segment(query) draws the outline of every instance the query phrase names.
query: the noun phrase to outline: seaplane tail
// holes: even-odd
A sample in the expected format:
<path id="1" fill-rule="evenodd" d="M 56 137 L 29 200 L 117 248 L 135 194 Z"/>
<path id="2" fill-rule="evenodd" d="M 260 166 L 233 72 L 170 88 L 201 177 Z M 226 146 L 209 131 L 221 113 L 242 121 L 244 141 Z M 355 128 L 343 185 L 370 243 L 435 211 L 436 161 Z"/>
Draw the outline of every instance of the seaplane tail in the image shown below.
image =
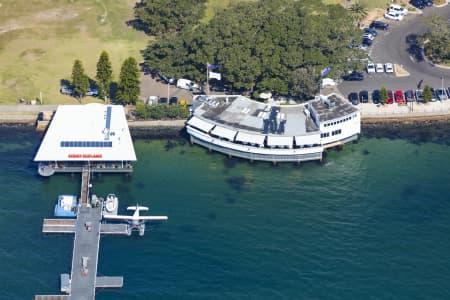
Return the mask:
<path id="1" fill-rule="evenodd" d="M 131 206 L 127 207 L 127 210 L 142 211 L 148 211 L 149 209 L 148 207 L 142 206 L 136 205 L 138 206 Z"/>

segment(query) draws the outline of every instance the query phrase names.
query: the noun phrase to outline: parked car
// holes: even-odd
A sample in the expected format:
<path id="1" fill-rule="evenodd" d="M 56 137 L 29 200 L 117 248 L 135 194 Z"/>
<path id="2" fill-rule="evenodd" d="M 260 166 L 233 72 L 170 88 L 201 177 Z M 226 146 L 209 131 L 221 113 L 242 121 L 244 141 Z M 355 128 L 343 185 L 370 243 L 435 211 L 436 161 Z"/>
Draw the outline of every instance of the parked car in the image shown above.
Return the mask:
<path id="1" fill-rule="evenodd" d="M 210 86 L 210 91 L 219 92 L 225 92 L 228 90 L 223 86 L 216 85 L 214 86 Z M 332 84 L 335 85 L 337 84 Z"/>
<path id="2" fill-rule="evenodd" d="M 158 96 L 148 96 L 146 102 L 149 105 L 153 105 L 158 103 Z"/>
<path id="3" fill-rule="evenodd" d="M 365 33 L 368 33 L 375 37 L 378 35 L 377 31 L 371 28 L 365 28 L 363 29 Z"/>
<path id="4" fill-rule="evenodd" d="M 167 104 L 168 102 L 168 98 L 166 97 L 163 97 L 159 98 L 159 103 L 162 104 Z"/>
<path id="5" fill-rule="evenodd" d="M 423 90 L 419 89 L 417 91 L 416 89 L 415 95 L 416 93 L 416 98 L 417 102 L 422 102 L 424 101 L 423 96 Z"/>
<path id="6" fill-rule="evenodd" d="M 408 14 L 408 10 L 405 8 L 399 5 L 393 4 L 391 4 L 388 9 L 389 11 L 397 13 L 403 16 L 406 16 Z"/>
<path id="7" fill-rule="evenodd" d="M 402 21 L 403 19 L 403 15 L 400 14 L 392 11 L 389 11 L 385 13 L 384 16 L 387 19 L 398 21 Z"/>
<path id="8" fill-rule="evenodd" d="M 383 64 L 379 63 L 377 63 L 376 66 L 376 72 L 379 73 L 384 73 L 384 69 Z"/>
<path id="9" fill-rule="evenodd" d="M 373 36 L 373 35 L 369 33 L 366 33 L 363 35 L 363 39 L 368 39 L 372 41 L 376 38 Z"/>
<path id="10" fill-rule="evenodd" d="M 405 102 L 403 92 L 402 90 L 396 90 L 394 95 L 395 99 L 396 102 L 399 103 L 403 103 Z"/>
<path id="11" fill-rule="evenodd" d="M 433 102 L 437 101 L 438 97 L 437 99 L 436 90 L 434 88 L 430 87 L 431 92 L 432 96 L 432 97 L 431 101 Z"/>
<path id="12" fill-rule="evenodd" d="M 364 75 L 361 73 L 357 72 L 353 72 L 344 76 L 343 79 L 349 81 L 362 81 L 364 79 Z"/>
<path id="13" fill-rule="evenodd" d="M 424 9 L 425 7 L 425 3 L 421 0 L 411 0 L 409 3 L 413 6 L 419 9 Z"/>
<path id="14" fill-rule="evenodd" d="M 364 90 L 359 92 L 359 101 L 362 103 L 368 103 L 368 91 Z"/>
<path id="15" fill-rule="evenodd" d="M 371 42 L 373 41 L 367 38 L 363 38 L 362 43 L 364 45 L 371 46 L 373 42 Z"/>
<path id="16" fill-rule="evenodd" d="M 70 95 L 72 95 L 74 93 L 74 89 L 71 87 L 67 85 L 63 85 L 60 90 L 61 94 Z"/>
<path id="17" fill-rule="evenodd" d="M 374 90 L 372 93 L 372 102 L 375 104 L 379 104 L 381 99 L 381 95 L 380 90 Z"/>
<path id="18" fill-rule="evenodd" d="M 179 88 L 189 90 L 191 91 L 195 91 L 200 89 L 200 87 L 192 81 L 187 79 L 178 79 L 176 86 Z"/>
<path id="19" fill-rule="evenodd" d="M 394 71 L 393 64 L 391 63 L 386 63 L 385 66 L 385 72 L 388 73 L 393 73 Z"/>
<path id="20" fill-rule="evenodd" d="M 350 102 L 354 105 L 358 105 L 359 104 L 358 95 L 356 92 L 351 92 L 353 93 L 350 93 L 348 98 Z"/>
<path id="21" fill-rule="evenodd" d="M 370 73 L 374 73 L 376 72 L 375 65 L 374 63 L 370 62 L 367 65 L 367 73 L 372 74 Z"/>
<path id="22" fill-rule="evenodd" d="M 381 21 L 372 21 L 372 22 L 369 26 L 370 28 L 384 30 L 388 30 L 389 28 L 389 24 L 385 23 Z"/>
<path id="23" fill-rule="evenodd" d="M 447 88 L 448 97 L 450 98 L 450 87 Z"/>
<path id="24" fill-rule="evenodd" d="M 448 99 L 445 89 L 437 89 L 436 92 L 436 96 L 438 100 L 443 101 L 441 100 L 446 100 Z"/>
<path id="25" fill-rule="evenodd" d="M 359 47 L 360 50 L 367 51 L 369 46 L 365 44 L 361 44 Z"/>
<path id="26" fill-rule="evenodd" d="M 169 105 L 176 104 L 178 104 L 178 97 L 170 97 L 169 100 Z"/>
<path id="27" fill-rule="evenodd" d="M 414 92 L 412 90 L 408 90 L 404 92 L 406 93 L 404 94 L 406 102 L 414 102 L 415 100 L 414 96 Z"/>
<path id="28" fill-rule="evenodd" d="M 393 92 L 392 90 L 388 90 L 387 93 L 388 95 L 387 104 L 392 104 L 394 103 L 394 99 Z"/>
<path id="29" fill-rule="evenodd" d="M 86 91 L 86 96 L 92 96 L 97 97 L 99 93 L 97 88 L 91 87 L 90 86 L 87 92 Z"/>
<path id="30" fill-rule="evenodd" d="M 157 74 L 160 79 L 165 83 L 167 84 L 174 85 L 176 82 L 176 78 L 169 77 L 160 72 L 157 73 Z"/>

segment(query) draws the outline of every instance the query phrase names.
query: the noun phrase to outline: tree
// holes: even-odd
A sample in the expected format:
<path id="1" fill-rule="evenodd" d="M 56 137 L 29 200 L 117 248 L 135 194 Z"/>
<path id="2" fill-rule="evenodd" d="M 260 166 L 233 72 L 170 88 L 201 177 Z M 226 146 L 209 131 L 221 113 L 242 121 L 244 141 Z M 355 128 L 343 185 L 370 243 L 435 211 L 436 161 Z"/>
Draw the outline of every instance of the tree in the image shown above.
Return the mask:
<path id="1" fill-rule="evenodd" d="M 99 97 L 100 97 L 104 98 L 105 102 L 110 95 L 110 87 L 112 79 L 112 68 L 111 63 L 109 59 L 108 53 L 106 51 L 102 51 L 97 64 L 97 71 L 96 76 L 99 92 Z"/>
<path id="2" fill-rule="evenodd" d="M 298 96 L 303 100 L 309 99 L 316 94 L 318 90 L 319 78 L 315 73 L 313 69 L 309 68 L 300 68 L 293 71 L 290 79 L 292 94 Z"/>
<path id="3" fill-rule="evenodd" d="M 424 103 L 428 103 L 427 102 L 432 100 L 432 94 L 431 89 L 429 85 L 425 85 L 422 96 L 423 96 L 423 99 Z"/>
<path id="4" fill-rule="evenodd" d="M 85 76 L 84 69 L 82 63 L 79 59 L 76 59 L 73 66 L 72 71 L 72 85 L 74 89 L 74 94 L 79 97 L 81 103 L 81 98 L 83 98 L 88 90 L 89 86 L 89 80 L 87 76 L 86 74 Z"/>
<path id="5" fill-rule="evenodd" d="M 380 99 L 381 103 L 385 104 L 386 103 L 387 103 L 388 96 L 387 91 L 387 89 L 383 86 L 382 88 L 381 86 L 380 95 Z"/>
<path id="6" fill-rule="evenodd" d="M 369 13 L 367 12 L 367 8 L 358 1 L 352 4 L 349 9 L 352 17 L 357 23 L 358 21 L 358 28 L 360 23 L 367 15 Z"/>
<path id="7" fill-rule="evenodd" d="M 429 57 L 435 62 L 439 62 L 445 59 L 450 59 L 450 25 L 448 22 L 448 20 L 441 15 L 434 14 L 428 16 L 424 18 L 424 21 L 427 32 L 424 37 L 428 42 L 425 48 L 425 54 Z"/>
<path id="8" fill-rule="evenodd" d="M 141 0 L 135 7 L 135 27 L 144 31 L 149 34 L 158 35 L 173 32 L 179 32 L 189 26 L 196 25 L 204 15 L 206 0 L 179 0 L 175 1 L 157 0 Z"/>
<path id="9" fill-rule="evenodd" d="M 119 81 L 118 86 L 117 98 L 125 104 L 134 104 L 138 101 L 138 97 L 140 93 L 139 78 L 139 71 L 138 66 L 136 60 L 132 57 L 128 57 L 123 63 L 121 69 Z"/>

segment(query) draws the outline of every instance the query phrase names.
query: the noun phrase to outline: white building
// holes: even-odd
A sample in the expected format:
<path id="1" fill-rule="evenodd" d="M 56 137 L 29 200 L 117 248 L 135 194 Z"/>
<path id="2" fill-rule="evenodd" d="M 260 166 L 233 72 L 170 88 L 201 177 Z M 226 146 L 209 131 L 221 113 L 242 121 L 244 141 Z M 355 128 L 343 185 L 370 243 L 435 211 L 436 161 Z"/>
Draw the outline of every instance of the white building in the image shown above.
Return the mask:
<path id="1" fill-rule="evenodd" d="M 115 105 L 89 104 L 86 105 L 62 105 L 58 107 L 49 126 L 35 157 L 34 161 L 39 162 L 39 173 L 44 176 L 49 176 L 57 172 L 81 172 L 83 168 L 88 168 L 94 172 L 132 172 L 131 162 L 136 161 L 136 157 L 123 106 Z"/>
<path id="2" fill-rule="evenodd" d="M 321 96 L 304 104 L 292 105 L 272 105 L 254 101 L 242 96 L 198 96 L 194 97 L 193 116 L 185 123 L 192 142 L 213 150 L 233 156 L 254 160 L 270 161 L 274 162 L 293 161 L 321 160 L 324 149 L 357 139 L 360 132 L 360 114 L 357 108 L 341 98 L 336 93 L 326 96 Z"/>

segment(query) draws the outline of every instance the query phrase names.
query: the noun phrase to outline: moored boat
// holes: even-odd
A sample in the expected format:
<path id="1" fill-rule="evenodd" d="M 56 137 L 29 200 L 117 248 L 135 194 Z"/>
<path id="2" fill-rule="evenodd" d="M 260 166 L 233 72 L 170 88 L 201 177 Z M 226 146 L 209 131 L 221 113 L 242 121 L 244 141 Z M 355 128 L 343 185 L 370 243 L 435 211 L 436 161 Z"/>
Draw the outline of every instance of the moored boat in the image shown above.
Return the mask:
<path id="1" fill-rule="evenodd" d="M 117 215 L 118 209 L 118 197 L 114 194 L 108 194 L 105 200 L 104 209 L 104 214 L 111 215 Z"/>
<path id="2" fill-rule="evenodd" d="M 60 217 L 76 217 L 77 200 L 77 196 L 73 195 L 60 195 L 59 194 L 57 203 L 55 207 L 54 215 Z"/>

